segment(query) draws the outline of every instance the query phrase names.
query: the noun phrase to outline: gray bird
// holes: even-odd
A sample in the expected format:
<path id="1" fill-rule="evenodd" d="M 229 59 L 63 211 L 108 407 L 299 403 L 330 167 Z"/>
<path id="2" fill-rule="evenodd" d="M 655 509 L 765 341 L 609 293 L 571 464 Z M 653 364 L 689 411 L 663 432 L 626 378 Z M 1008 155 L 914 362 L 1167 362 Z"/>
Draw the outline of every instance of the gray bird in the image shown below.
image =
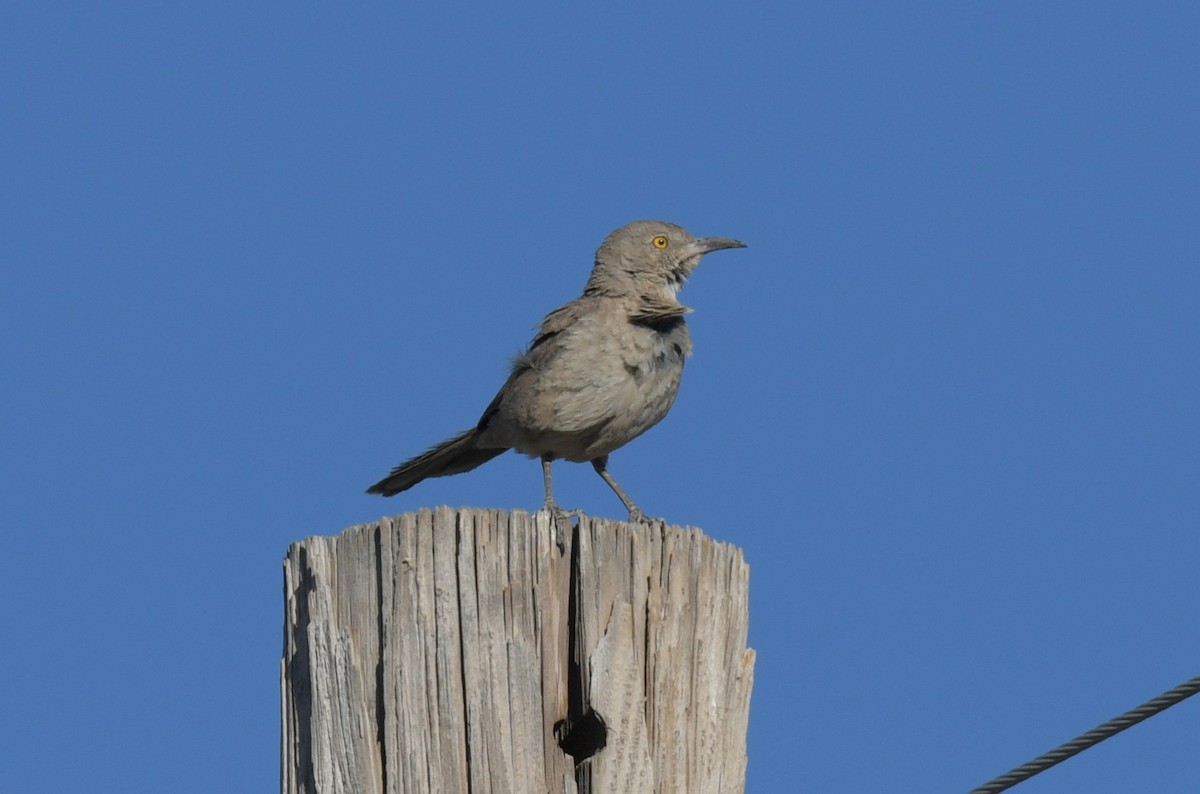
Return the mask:
<path id="1" fill-rule="evenodd" d="M 469 471 L 510 449 L 542 460 L 546 510 L 560 512 L 552 495 L 551 462 L 556 459 L 590 463 L 628 509 L 631 522 L 647 520 L 606 469 L 609 455 L 659 422 L 667 414 L 678 392 L 685 359 L 693 349 L 684 316 L 692 311 L 678 302 L 676 295 L 705 254 L 722 249 L 745 247 L 743 242 L 725 237 L 696 238 L 673 223 L 637 220 L 612 232 L 597 250 L 595 263 L 582 295 L 546 316 L 526 351 L 514 359 L 509 377 L 476 425 L 400 465 L 366 492 L 392 497 L 425 479 Z"/>

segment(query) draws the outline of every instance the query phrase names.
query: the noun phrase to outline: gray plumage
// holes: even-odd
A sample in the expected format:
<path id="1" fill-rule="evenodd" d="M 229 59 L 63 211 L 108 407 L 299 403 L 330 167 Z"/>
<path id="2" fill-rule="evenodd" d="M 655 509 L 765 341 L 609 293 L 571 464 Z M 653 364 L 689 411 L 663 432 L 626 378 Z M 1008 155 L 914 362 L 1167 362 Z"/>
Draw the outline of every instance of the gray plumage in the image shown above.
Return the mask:
<path id="1" fill-rule="evenodd" d="M 527 350 L 514 360 L 509 378 L 475 425 L 397 467 L 367 492 L 392 496 L 425 479 L 465 472 L 510 449 L 542 460 L 547 509 L 557 511 L 551 488 L 550 462 L 557 459 L 591 463 L 627 507 L 631 521 L 645 518 L 607 471 L 607 456 L 660 421 L 673 405 L 680 383 L 684 361 L 693 348 L 684 316 L 691 311 L 678 302 L 676 294 L 707 252 L 745 245 L 730 238 L 695 238 L 677 225 L 658 221 L 635 221 L 612 232 L 597 250 L 595 264 L 582 295 L 546 316 Z"/>

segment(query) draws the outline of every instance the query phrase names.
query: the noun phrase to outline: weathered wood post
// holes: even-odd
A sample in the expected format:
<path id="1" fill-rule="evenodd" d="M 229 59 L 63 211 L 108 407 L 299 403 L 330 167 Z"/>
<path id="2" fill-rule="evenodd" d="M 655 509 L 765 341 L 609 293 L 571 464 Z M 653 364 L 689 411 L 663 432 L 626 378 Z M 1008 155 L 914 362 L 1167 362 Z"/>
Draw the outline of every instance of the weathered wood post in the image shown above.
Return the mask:
<path id="1" fill-rule="evenodd" d="M 312 537 L 291 546 L 284 562 L 286 619 L 282 673 L 282 789 L 286 794 L 416 792 L 590 792 L 719 794 L 744 791 L 745 739 L 755 652 L 747 647 L 748 567 L 736 547 L 711 540 L 695 529 L 587 518 L 554 520 L 549 514 L 440 507 L 352 527 L 335 537 Z"/>

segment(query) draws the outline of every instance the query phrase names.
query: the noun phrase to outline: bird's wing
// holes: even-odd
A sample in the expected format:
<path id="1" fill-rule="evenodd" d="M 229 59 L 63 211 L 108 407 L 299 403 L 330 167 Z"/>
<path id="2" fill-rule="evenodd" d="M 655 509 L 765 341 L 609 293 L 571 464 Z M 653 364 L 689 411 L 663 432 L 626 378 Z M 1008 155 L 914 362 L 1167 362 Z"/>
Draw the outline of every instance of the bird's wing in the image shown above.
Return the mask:
<path id="1" fill-rule="evenodd" d="M 545 365 L 562 350 L 561 346 L 545 344 L 573 325 L 586 310 L 585 306 L 581 305 L 585 298 L 581 298 L 564 305 L 548 314 L 539 325 L 537 332 L 526 350 L 512 358 L 510 372 L 506 381 L 482 415 L 477 425 L 478 431 L 483 431 L 496 413 L 510 385 L 525 371 L 538 368 Z"/>

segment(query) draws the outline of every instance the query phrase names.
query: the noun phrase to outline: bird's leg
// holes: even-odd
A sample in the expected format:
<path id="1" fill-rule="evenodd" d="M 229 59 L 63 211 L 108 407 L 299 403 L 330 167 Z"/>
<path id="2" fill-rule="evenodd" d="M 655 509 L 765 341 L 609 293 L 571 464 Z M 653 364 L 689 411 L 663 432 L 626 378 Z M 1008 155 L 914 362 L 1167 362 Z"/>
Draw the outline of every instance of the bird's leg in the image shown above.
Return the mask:
<path id="1" fill-rule="evenodd" d="M 644 523 L 650 521 L 631 500 L 608 471 L 607 466 L 608 455 L 604 455 L 594 459 L 591 462 L 595 470 L 604 480 L 619 498 L 628 510 L 630 522 L 640 522 Z"/>
<path id="2" fill-rule="evenodd" d="M 541 458 L 545 491 L 545 500 L 544 509 L 557 518 L 570 517 L 579 518 L 583 516 L 582 511 L 577 509 L 565 510 L 558 506 L 553 496 L 552 491 L 551 463 L 553 459 L 549 454 Z"/>
<path id="3" fill-rule="evenodd" d="M 544 507 L 549 513 L 556 514 L 561 512 L 554 499 L 552 492 L 552 479 L 551 468 L 552 458 L 544 455 L 541 459 L 543 474 L 545 494 L 545 500 Z"/>

